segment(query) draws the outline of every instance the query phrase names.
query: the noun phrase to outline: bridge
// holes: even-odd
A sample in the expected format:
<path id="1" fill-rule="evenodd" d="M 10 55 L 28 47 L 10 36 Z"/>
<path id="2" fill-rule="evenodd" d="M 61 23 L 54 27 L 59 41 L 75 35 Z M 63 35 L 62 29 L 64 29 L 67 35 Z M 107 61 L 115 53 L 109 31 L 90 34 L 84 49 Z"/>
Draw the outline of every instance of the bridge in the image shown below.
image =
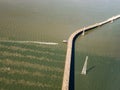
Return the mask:
<path id="1" fill-rule="evenodd" d="M 75 72 L 71 70 L 74 70 L 74 64 L 73 66 L 74 62 L 74 47 L 75 39 L 81 34 L 85 32 L 93 29 L 106 24 L 110 22 L 114 22 L 113 21 L 120 18 L 120 15 L 116 15 L 118 16 L 113 16 L 113 17 L 106 20 L 102 22 L 94 24 L 95 25 L 91 25 L 87 27 L 85 27 L 76 31 L 70 35 L 70 36 L 67 43 L 67 47 L 66 58 L 64 71 L 63 80 L 62 86 L 62 90 L 74 90 L 74 83 L 73 85 L 74 82 L 73 81 L 75 80 L 71 81 L 74 76 L 73 72 Z M 70 66 L 73 65 L 72 67 Z"/>

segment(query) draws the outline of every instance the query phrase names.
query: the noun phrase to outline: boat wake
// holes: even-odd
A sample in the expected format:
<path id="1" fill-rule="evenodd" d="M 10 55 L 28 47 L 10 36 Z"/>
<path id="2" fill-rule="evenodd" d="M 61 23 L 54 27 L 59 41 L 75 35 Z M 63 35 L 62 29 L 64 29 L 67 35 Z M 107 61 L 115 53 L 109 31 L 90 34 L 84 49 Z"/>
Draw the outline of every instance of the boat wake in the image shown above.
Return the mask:
<path id="1" fill-rule="evenodd" d="M 50 42 L 45 42 L 33 41 L 18 41 L 6 40 L 0 40 L 0 42 L 6 42 L 19 43 L 29 43 L 38 44 L 51 45 L 58 45 L 58 43 Z"/>

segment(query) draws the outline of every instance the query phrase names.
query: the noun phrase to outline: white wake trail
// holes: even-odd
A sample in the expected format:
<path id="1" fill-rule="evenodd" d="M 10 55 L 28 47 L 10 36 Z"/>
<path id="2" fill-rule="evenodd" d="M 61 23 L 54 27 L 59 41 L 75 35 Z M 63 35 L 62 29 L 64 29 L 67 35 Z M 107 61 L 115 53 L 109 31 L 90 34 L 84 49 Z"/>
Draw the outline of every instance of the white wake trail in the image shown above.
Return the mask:
<path id="1" fill-rule="evenodd" d="M 33 41 L 18 41 L 6 40 L 0 40 L 2 42 L 6 42 L 19 43 L 31 43 L 38 44 L 51 45 L 58 45 L 58 43 L 50 42 L 45 42 Z"/>

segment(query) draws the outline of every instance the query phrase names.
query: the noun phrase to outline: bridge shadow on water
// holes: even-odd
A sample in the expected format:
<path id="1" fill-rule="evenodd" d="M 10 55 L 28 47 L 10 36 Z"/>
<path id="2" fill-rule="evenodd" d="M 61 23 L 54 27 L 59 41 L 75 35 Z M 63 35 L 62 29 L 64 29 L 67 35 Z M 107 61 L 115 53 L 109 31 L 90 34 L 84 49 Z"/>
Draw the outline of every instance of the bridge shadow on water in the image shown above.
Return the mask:
<path id="1" fill-rule="evenodd" d="M 74 78 L 75 70 L 75 42 L 77 38 L 80 34 L 81 34 L 83 33 L 81 32 L 79 33 L 74 37 L 72 45 L 72 51 L 71 60 L 70 71 L 69 84 L 69 90 L 75 90 L 75 76 Z M 90 67 L 87 71 L 87 73 L 96 67 L 94 66 L 92 67 Z M 88 30 L 84 31 L 88 33 L 87 34 L 92 32 Z"/>
<path id="2" fill-rule="evenodd" d="M 83 33 L 81 32 L 75 36 L 73 40 L 72 47 L 73 45 L 72 50 L 71 60 L 70 71 L 69 84 L 69 90 L 75 90 L 75 82 L 74 84 L 75 80 L 74 74 L 75 72 L 75 42 L 77 37 L 81 34 Z"/>

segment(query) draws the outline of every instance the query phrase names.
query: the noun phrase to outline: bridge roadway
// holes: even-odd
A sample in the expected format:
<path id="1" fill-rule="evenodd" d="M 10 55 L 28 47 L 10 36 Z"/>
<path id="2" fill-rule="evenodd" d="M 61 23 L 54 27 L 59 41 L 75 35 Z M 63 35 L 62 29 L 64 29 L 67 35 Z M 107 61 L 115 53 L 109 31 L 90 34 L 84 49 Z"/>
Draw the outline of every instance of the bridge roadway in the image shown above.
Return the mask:
<path id="1" fill-rule="evenodd" d="M 73 54 L 74 46 L 74 42 L 78 35 L 82 34 L 83 30 L 85 32 L 98 27 L 106 24 L 110 22 L 114 22 L 113 21 L 120 18 L 120 15 L 116 15 L 118 16 L 113 16 L 113 17 L 106 20 L 102 22 L 94 24 L 95 25 L 91 25 L 87 27 L 85 27 L 76 31 L 70 35 L 70 36 L 67 43 L 67 47 L 66 58 L 64 72 L 63 78 L 62 89 L 63 90 L 75 90 L 73 89 L 75 87 L 73 86 L 74 87 L 71 89 L 72 86 L 70 86 L 70 82 L 71 84 L 70 79 L 71 69 L 71 65 L 72 63 L 70 62 L 75 62 L 71 60 L 74 59 L 72 57 L 74 53 Z M 74 72 L 73 70 L 72 73 Z M 73 81 L 72 83 L 74 83 Z"/>

